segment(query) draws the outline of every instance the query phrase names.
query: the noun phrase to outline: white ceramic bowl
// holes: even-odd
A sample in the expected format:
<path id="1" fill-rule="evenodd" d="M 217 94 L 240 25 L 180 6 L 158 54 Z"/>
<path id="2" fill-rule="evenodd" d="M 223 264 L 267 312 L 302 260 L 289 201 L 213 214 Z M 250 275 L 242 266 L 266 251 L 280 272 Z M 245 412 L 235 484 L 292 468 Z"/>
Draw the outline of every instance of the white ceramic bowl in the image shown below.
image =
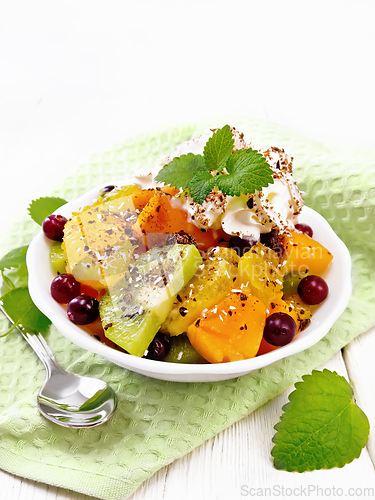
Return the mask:
<path id="1" fill-rule="evenodd" d="M 289 344 L 266 354 L 247 360 L 216 364 L 199 364 L 195 365 L 159 362 L 138 357 L 123 353 L 101 343 L 70 321 L 65 311 L 50 295 L 50 285 L 55 275 L 49 261 L 49 253 L 52 242 L 41 232 L 32 240 L 27 255 L 27 265 L 29 273 L 29 288 L 32 299 L 40 310 L 50 319 L 60 332 L 74 343 L 85 349 L 96 353 L 120 366 L 141 374 L 158 379 L 181 382 L 201 382 L 225 380 L 243 375 L 291 355 L 302 351 L 316 343 L 325 335 L 344 310 L 350 298 L 351 292 L 351 258 L 347 248 L 334 232 L 325 219 L 312 209 L 305 206 L 298 220 L 309 225 L 314 229 L 314 238 L 329 249 L 335 258 L 324 277 L 328 284 L 330 292 L 327 298 L 317 309 L 308 328 L 302 332 Z M 59 208 L 56 212 L 69 218 L 72 212 L 85 205 L 91 204 L 103 186 L 92 190 L 81 197 Z"/>

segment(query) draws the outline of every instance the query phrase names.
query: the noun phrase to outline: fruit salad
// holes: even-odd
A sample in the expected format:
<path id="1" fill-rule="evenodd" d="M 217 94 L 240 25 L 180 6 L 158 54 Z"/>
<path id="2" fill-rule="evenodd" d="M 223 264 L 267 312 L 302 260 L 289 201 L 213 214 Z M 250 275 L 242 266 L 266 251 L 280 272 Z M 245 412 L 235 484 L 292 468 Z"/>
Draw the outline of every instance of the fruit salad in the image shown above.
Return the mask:
<path id="1" fill-rule="evenodd" d="M 43 232 L 53 241 L 49 257 L 56 274 L 51 286 L 52 297 L 65 308 L 69 319 L 101 342 L 135 356 L 173 363 L 221 363 L 253 358 L 288 344 L 310 324 L 315 308 L 325 300 L 329 292 L 324 276 L 333 258 L 329 250 L 313 238 L 313 228 L 297 220 L 303 206 L 303 198 L 292 176 L 292 159 L 282 148 L 256 149 L 234 128 L 228 125 L 180 145 L 172 155 L 162 160 L 150 171 L 140 172 L 127 185 L 103 187 L 95 201 L 67 219 L 59 215 L 51 215 L 43 222 Z"/>

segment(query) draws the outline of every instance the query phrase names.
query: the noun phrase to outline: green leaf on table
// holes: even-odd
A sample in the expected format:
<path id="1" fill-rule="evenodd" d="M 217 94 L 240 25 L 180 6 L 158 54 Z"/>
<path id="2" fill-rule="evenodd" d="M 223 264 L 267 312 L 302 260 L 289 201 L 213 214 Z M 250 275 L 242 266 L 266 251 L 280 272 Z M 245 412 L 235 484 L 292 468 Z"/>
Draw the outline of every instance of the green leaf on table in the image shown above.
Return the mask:
<path id="1" fill-rule="evenodd" d="M 208 170 L 216 170 L 220 173 L 225 166 L 227 161 L 231 154 L 234 148 L 234 139 L 231 130 L 227 124 L 223 128 L 216 130 L 207 142 L 204 148 L 204 158 Z"/>
<path id="2" fill-rule="evenodd" d="M 224 193 L 231 196 L 238 196 L 241 194 L 253 193 L 260 190 L 265 187 L 274 182 L 271 168 L 268 164 L 263 156 L 255 150 L 250 149 L 240 150 L 233 153 L 228 160 L 226 166 L 229 175 L 222 175 L 217 177 L 217 184 L 220 190 Z"/>
<path id="3" fill-rule="evenodd" d="M 1 295 L 14 288 L 15 288 L 11 279 L 5 274 L 4 275 L 4 271 L 1 271 L 1 277 L 3 282 L 0 291 L 0 295 Z"/>
<path id="4" fill-rule="evenodd" d="M 274 446 L 271 453 L 274 459 L 274 464 L 277 469 L 285 470 L 291 472 L 302 472 L 343 466 L 358 458 L 368 439 L 369 433 L 369 421 L 361 409 L 354 402 L 352 389 L 346 379 L 334 372 L 325 369 L 321 371 L 314 370 L 312 374 L 302 377 L 303 381 L 295 384 L 296 389 L 289 395 L 289 401 L 283 408 L 283 413 L 279 422 L 275 426 L 276 433 L 273 438 Z"/>
<path id="5" fill-rule="evenodd" d="M 28 273 L 26 263 L 26 256 L 28 245 L 26 245 L 12 250 L 5 255 L 0 260 L 0 272 L 3 282 L 0 294 L 3 294 L 11 289 L 18 287 L 25 287 L 28 283 Z"/>
<path id="6" fill-rule="evenodd" d="M 31 298 L 27 287 L 22 288 L 16 288 L 9 291 L 1 297 L 0 301 L 4 309 L 15 325 L 5 334 L 1 335 L 3 336 L 9 333 L 17 326 L 23 326 L 27 328 L 41 332 L 45 331 L 52 322 L 36 307 Z"/>
<path id="7" fill-rule="evenodd" d="M 1 276 L 3 280 L 3 283 L 0 290 L 0 296 L 12 289 L 22 287 L 28 287 L 28 272 L 26 264 L 23 264 L 9 270 L 1 271 Z"/>
<path id="8" fill-rule="evenodd" d="M 189 188 L 190 182 L 197 173 L 206 170 L 205 165 L 205 161 L 202 155 L 195 155 L 189 152 L 189 154 L 174 158 L 172 161 L 165 165 L 163 167 L 157 175 L 156 180 L 177 188 Z"/>
<path id="9" fill-rule="evenodd" d="M 29 206 L 28 211 L 31 217 L 37 224 L 41 225 L 46 217 L 50 215 L 56 210 L 67 203 L 67 200 L 57 197 L 42 197 L 35 200 L 33 200 Z"/>
<path id="10" fill-rule="evenodd" d="M 21 246 L 9 252 L 0 259 L 0 271 L 4 271 L 5 269 L 9 269 L 14 268 L 26 263 L 26 254 L 28 247 L 28 245 L 24 246 Z"/>

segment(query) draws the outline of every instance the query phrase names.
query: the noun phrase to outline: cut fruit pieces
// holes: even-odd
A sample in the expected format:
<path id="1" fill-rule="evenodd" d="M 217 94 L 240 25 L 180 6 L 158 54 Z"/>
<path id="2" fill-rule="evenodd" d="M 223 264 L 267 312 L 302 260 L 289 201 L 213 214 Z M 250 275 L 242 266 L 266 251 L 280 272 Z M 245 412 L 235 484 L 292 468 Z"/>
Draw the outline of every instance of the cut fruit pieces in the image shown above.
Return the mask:
<path id="1" fill-rule="evenodd" d="M 116 187 L 112 190 L 107 192 L 101 192 L 96 202 L 90 207 L 87 207 L 83 210 L 97 206 L 101 205 L 110 201 L 128 196 L 133 195 L 141 189 L 133 185 L 124 186 Z"/>
<path id="2" fill-rule="evenodd" d="M 189 341 L 186 335 L 178 335 L 180 336 L 170 337 L 170 350 L 168 354 L 164 360 L 165 362 L 187 364 L 196 364 L 207 363 L 205 359 L 196 351 Z"/>
<path id="3" fill-rule="evenodd" d="M 238 282 L 251 290 L 252 294 L 259 298 L 267 307 L 271 302 L 281 300 L 283 295 L 283 277 L 285 273 L 284 267 L 280 265 L 278 255 L 273 251 L 258 241 L 252 248 L 241 257 L 238 268 Z"/>
<path id="4" fill-rule="evenodd" d="M 205 251 L 216 245 L 222 233 L 222 230 L 201 230 L 192 222 L 188 220 L 189 215 L 177 198 L 172 198 L 170 194 L 157 191 L 155 195 L 151 197 L 147 204 L 141 213 L 138 220 L 143 233 L 147 239 L 156 237 L 151 235 L 160 235 L 160 238 L 165 238 L 165 234 L 170 234 L 177 233 L 182 229 L 194 238 L 199 249 Z"/>
<path id="5" fill-rule="evenodd" d="M 289 236 L 284 236 L 284 244 L 286 248 L 285 255 L 286 260 L 285 265 L 286 271 L 287 273 L 296 272 L 303 274 L 307 271 L 311 274 L 322 275 L 331 263 L 333 256 L 325 247 L 306 234 L 301 232 L 294 232 Z"/>
<path id="6" fill-rule="evenodd" d="M 201 314 L 204 309 L 208 309 L 217 303 L 229 293 L 231 289 L 235 287 L 235 283 L 239 258 L 235 250 L 221 247 L 217 247 L 209 252 L 198 272 L 190 281 L 179 293 L 167 318 L 161 328 L 161 330 L 173 336 L 179 335 L 186 332 L 188 328 Z"/>
<path id="7" fill-rule="evenodd" d="M 60 242 L 54 242 L 51 247 L 50 252 L 50 261 L 53 268 L 57 274 L 62 274 L 66 272 L 67 260 L 65 254 L 63 250 Z"/>
<path id="8" fill-rule="evenodd" d="M 142 255 L 137 259 L 132 259 L 128 269 L 123 278 L 105 294 L 100 303 L 100 314 L 105 334 L 108 338 L 131 354 L 137 356 L 143 356 L 146 350 L 169 313 L 177 294 L 193 276 L 202 262 L 202 258 L 195 245 L 172 245 L 161 248 L 156 247 Z"/>
<path id="9" fill-rule="evenodd" d="M 240 292 L 231 292 L 215 306 L 205 313 L 194 323 L 188 328 L 187 335 L 192 345 L 205 359 L 211 363 L 227 362 L 248 359 L 254 357 L 257 353 L 262 339 L 267 313 L 265 305 L 257 298 L 248 293 Z"/>
<path id="10" fill-rule="evenodd" d="M 293 312 L 297 317 L 297 332 L 302 331 L 310 325 L 312 316 L 311 306 L 304 303 L 301 299 L 298 294 L 294 294 L 284 298 L 285 303 L 289 306 L 293 308 Z"/>
<path id="11" fill-rule="evenodd" d="M 97 289 L 106 288 L 123 275 L 127 268 L 134 249 L 131 238 L 136 234 L 140 234 L 139 225 L 137 228 L 137 219 L 131 195 L 120 198 L 116 198 L 100 205 L 87 208 L 82 212 L 74 215 L 65 225 L 63 246 L 68 262 L 68 271 L 79 281 L 87 284 Z"/>
<path id="12" fill-rule="evenodd" d="M 268 316 L 273 314 L 276 313 L 284 313 L 289 315 L 295 321 L 297 328 L 297 332 L 299 323 L 298 321 L 299 317 L 296 310 L 294 306 L 288 302 L 280 299 L 280 300 L 275 301 L 270 303 L 270 307 L 268 309 Z"/>

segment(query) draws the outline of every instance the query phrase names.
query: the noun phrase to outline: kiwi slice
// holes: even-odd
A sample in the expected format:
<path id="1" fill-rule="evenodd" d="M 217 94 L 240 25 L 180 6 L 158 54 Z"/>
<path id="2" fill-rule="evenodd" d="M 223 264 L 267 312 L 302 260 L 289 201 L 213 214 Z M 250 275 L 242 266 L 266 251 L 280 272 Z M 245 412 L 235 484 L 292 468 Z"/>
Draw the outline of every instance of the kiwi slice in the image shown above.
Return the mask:
<path id="1" fill-rule="evenodd" d="M 198 319 L 205 308 L 211 308 L 227 295 L 235 285 L 235 281 L 237 274 L 237 265 L 239 261 L 239 257 L 234 249 L 220 247 L 216 247 L 207 254 L 203 264 L 188 285 L 183 288 L 175 300 L 171 310 L 160 330 L 172 336 L 178 336 L 187 331 L 188 327 Z"/>
<path id="2" fill-rule="evenodd" d="M 163 247 L 155 247 L 135 259 L 131 259 L 128 269 L 123 277 L 113 286 L 109 287 L 108 291 L 100 301 L 100 315 L 105 334 L 108 338 L 131 354 L 142 357 L 171 309 L 177 293 L 182 289 L 193 276 L 202 262 L 201 256 L 195 245 L 181 245 L 177 244 Z"/>
<path id="3" fill-rule="evenodd" d="M 196 350 L 191 344 L 187 336 L 185 334 L 176 336 L 170 338 L 170 350 L 164 361 L 172 363 L 193 364 L 197 364 L 208 363 Z"/>
<path id="4" fill-rule="evenodd" d="M 67 261 L 66 256 L 63 250 L 60 242 L 54 242 L 51 247 L 50 252 L 50 261 L 53 268 L 56 272 L 58 274 L 62 274 L 66 272 Z"/>

